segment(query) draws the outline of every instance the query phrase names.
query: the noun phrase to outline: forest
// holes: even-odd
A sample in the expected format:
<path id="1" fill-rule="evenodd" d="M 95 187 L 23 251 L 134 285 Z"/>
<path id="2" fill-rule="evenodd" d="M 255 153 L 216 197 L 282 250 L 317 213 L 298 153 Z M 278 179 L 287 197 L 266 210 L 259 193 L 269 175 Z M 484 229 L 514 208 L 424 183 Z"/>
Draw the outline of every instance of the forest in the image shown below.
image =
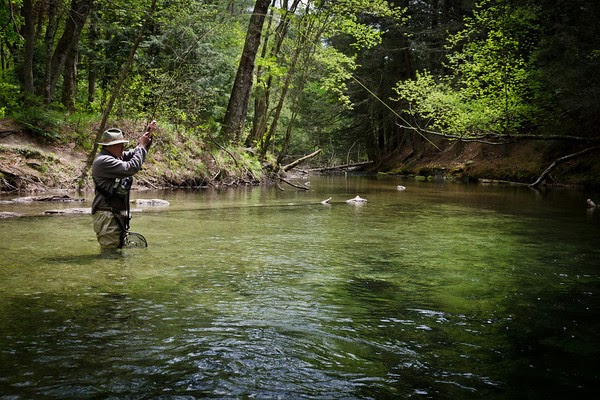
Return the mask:
<path id="1" fill-rule="evenodd" d="M 0 12 L 0 120 L 12 120 L 43 141 L 72 145 L 86 154 L 88 167 L 97 150 L 96 140 L 105 128 L 116 125 L 138 131 L 153 118 L 162 124 L 155 145 L 154 174 L 175 185 L 222 180 L 256 183 L 268 176 L 279 176 L 297 159 L 311 155 L 307 162 L 314 167 L 359 165 L 371 172 L 432 175 L 454 166 L 457 176 L 486 174 L 534 185 L 560 180 L 560 171 L 568 170 L 574 183 L 597 185 L 599 181 L 600 119 L 600 2 L 593 0 L 173 0 L 4 0 Z M 502 171 L 476 170 L 476 156 L 501 157 L 515 155 Z M 0 168 L 4 185 L 15 186 L 9 178 L 15 172 Z"/>

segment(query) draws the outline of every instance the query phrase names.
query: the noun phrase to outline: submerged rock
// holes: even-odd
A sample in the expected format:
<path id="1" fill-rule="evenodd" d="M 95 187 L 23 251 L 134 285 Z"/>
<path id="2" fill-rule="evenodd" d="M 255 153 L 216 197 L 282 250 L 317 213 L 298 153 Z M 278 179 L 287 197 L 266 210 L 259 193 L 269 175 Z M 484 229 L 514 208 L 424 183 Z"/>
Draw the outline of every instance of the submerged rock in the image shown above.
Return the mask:
<path id="1" fill-rule="evenodd" d="M 361 197 L 357 195 L 356 197 L 352 199 L 346 200 L 346 203 L 351 204 L 362 204 L 367 202 L 367 199 L 361 198 Z"/>
<path id="2" fill-rule="evenodd" d="M 136 205 L 155 206 L 169 206 L 170 204 L 168 201 L 160 199 L 138 199 L 134 201 Z"/>
<path id="3" fill-rule="evenodd" d="M 10 218 L 19 217 L 23 216 L 23 214 L 15 212 L 7 212 L 3 211 L 5 212 L 0 212 L 0 219 Z"/>
<path id="4" fill-rule="evenodd" d="M 598 206 L 592 201 L 592 200 L 588 198 L 586 201 L 588 209 L 589 208 L 594 208 Z"/>
<path id="5" fill-rule="evenodd" d="M 68 209 L 50 210 L 44 211 L 44 214 L 91 214 L 91 208 L 66 208 Z"/>

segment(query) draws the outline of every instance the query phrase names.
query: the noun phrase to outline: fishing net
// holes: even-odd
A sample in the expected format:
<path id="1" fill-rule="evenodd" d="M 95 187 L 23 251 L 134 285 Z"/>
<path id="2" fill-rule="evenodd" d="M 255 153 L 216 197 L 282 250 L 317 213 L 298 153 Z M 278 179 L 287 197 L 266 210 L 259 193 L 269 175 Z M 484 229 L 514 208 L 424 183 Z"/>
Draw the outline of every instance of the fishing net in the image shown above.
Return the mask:
<path id="1" fill-rule="evenodd" d="M 126 248 L 144 248 L 148 246 L 146 239 L 141 234 L 133 232 L 127 232 L 125 235 L 123 242 L 123 247 Z"/>

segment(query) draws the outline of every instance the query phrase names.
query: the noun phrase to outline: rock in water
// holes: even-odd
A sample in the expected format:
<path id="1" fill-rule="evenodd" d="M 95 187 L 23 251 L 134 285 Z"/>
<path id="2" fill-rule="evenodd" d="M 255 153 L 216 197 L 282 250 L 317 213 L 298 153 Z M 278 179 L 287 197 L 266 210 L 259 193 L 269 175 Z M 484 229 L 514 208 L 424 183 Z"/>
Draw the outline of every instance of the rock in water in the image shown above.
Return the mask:
<path id="1" fill-rule="evenodd" d="M 346 203 L 351 204 L 359 204 L 366 203 L 367 201 L 366 199 L 362 198 L 361 197 L 357 195 L 356 197 L 352 199 L 346 200 Z"/>
<path id="2" fill-rule="evenodd" d="M 169 206 L 170 204 L 168 201 L 160 199 L 137 199 L 135 202 L 136 205 L 155 206 Z"/>
<path id="3" fill-rule="evenodd" d="M 587 205 L 590 208 L 594 208 L 598 206 L 590 199 L 587 199 L 586 201 Z"/>

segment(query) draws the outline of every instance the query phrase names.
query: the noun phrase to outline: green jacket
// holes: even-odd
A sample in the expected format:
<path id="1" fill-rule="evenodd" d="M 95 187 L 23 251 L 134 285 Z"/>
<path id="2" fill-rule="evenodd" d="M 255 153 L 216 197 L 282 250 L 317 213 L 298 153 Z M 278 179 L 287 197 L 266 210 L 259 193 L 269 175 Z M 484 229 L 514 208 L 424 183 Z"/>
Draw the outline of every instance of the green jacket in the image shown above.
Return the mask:
<path id="1" fill-rule="evenodd" d="M 127 177 L 132 176 L 140 170 L 147 154 L 147 149 L 141 146 L 135 148 L 124 152 L 122 158 L 117 158 L 104 149 L 102 149 L 95 159 L 92 166 L 92 176 L 97 188 L 95 197 L 92 204 L 92 213 L 95 213 L 99 207 L 106 208 L 115 208 L 119 210 L 126 210 L 126 204 L 113 198 L 107 198 L 104 193 L 113 193 L 113 188 L 115 184 L 115 180 Z"/>

